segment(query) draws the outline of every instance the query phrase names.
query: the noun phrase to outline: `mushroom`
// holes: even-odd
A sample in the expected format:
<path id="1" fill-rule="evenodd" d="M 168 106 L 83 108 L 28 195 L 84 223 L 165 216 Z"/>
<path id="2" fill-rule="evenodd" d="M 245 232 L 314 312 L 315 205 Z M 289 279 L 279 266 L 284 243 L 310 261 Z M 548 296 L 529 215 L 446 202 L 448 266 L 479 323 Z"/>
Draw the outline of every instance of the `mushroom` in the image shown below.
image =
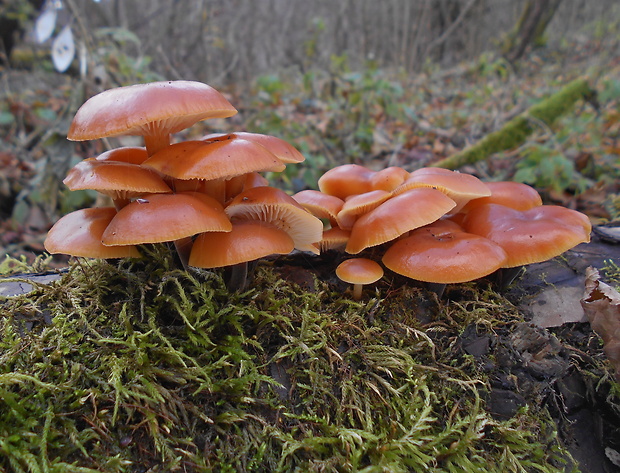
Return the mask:
<path id="1" fill-rule="evenodd" d="M 141 256 L 135 245 L 124 245 L 112 247 L 105 246 L 101 243 L 102 235 L 109 223 L 117 213 L 116 209 L 112 207 L 96 208 L 82 209 L 69 213 L 58 220 L 49 231 L 44 242 L 45 249 L 51 254 L 65 254 L 73 256 L 109 259 L 130 257 L 137 258 Z"/>
<path id="2" fill-rule="evenodd" d="M 525 211 L 521 211 L 497 204 L 486 204 L 475 208 L 466 215 L 463 225 L 466 231 L 486 237 L 501 246 L 509 255 L 504 267 L 515 267 L 527 264 L 545 261 L 559 255 L 580 243 L 590 241 L 591 224 L 588 218 L 582 213 L 559 206 L 549 205 L 538 206 Z"/>
<path id="3" fill-rule="evenodd" d="M 337 197 L 314 190 L 302 190 L 291 197 L 316 217 L 324 220 L 328 220 L 332 226 L 336 226 L 336 220 L 338 212 L 340 211 L 344 204 L 343 200 Z"/>
<path id="4" fill-rule="evenodd" d="M 266 186 L 251 188 L 238 195 L 226 206 L 225 211 L 232 221 L 245 220 L 259 220 L 272 224 L 288 233 L 294 241 L 296 248 L 302 251 L 309 251 L 318 255 L 318 248 L 313 245 L 322 239 L 323 223 L 283 191 L 275 188 Z"/>
<path id="5" fill-rule="evenodd" d="M 289 254 L 294 248 L 294 243 L 291 237 L 284 231 L 268 223 L 257 221 L 238 221 L 233 223 L 231 232 L 216 232 L 199 234 L 195 241 L 189 259 L 189 265 L 204 268 L 231 267 L 230 276 L 226 284 L 230 290 L 243 290 L 247 284 L 247 263 L 272 254 Z"/>
<path id="6" fill-rule="evenodd" d="M 463 231 L 455 222 L 441 220 L 413 231 L 408 236 L 394 243 L 385 253 L 382 261 L 386 267 L 397 273 L 416 280 L 429 283 L 434 291 L 441 297 L 445 284 L 468 282 L 489 275 L 506 263 L 507 256 L 504 250 L 497 244 L 486 238 Z"/>
<path id="7" fill-rule="evenodd" d="M 374 190 L 365 193 L 351 196 L 346 200 L 337 215 L 337 223 L 340 228 L 350 230 L 359 216 L 367 213 L 373 210 L 387 200 L 393 196 L 385 190 Z"/>
<path id="8" fill-rule="evenodd" d="M 94 158 L 98 161 L 116 161 L 139 165 L 143 163 L 148 157 L 147 150 L 143 147 L 119 147 L 107 151 Z"/>
<path id="9" fill-rule="evenodd" d="M 384 272 L 381 266 L 373 260 L 365 258 L 351 258 L 340 263 L 336 269 L 336 274 L 342 281 L 353 284 L 353 299 L 357 301 L 361 299 L 362 291 L 364 285 L 373 283 L 379 280 L 383 276 Z"/>
<path id="10" fill-rule="evenodd" d="M 109 224 L 102 238 L 103 244 L 107 246 L 163 242 L 176 240 L 201 233 L 213 231 L 227 232 L 232 230 L 232 226 L 221 205 L 204 194 L 200 197 L 190 194 L 181 193 L 179 194 L 149 194 L 140 199 L 129 204 L 119 211 Z"/>
<path id="11" fill-rule="evenodd" d="M 232 230 L 232 225 L 218 202 L 204 194 L 184 193 L 177 194 L 150 194 L 130 203 L 122 209 L 118 213 L 111 221 L 102 236 L 102 243 L 107 246 L 167 242 L 174 242 L 179 257 L 183 266 L 186 267 L 191 247 L 191 237 L 204 232 L 228 232 Z"/>
<path id="12" fill-rule="evenodd" d="M 274 136 L 262 134 L 246 132 L 236 132 L 229 134 L 209 134 L 202 138 L 205 141 L 216 141 L 233 137 L 241 138 L 261 145 L 277 156 L 282 162 L 287 164 L 294 163 L 302 163 L 306 158 L 292 145 L 286 141 Z"/>
<path id="13" fill-rule="evenodd" d="M 370 212 L 363 215 L 357 219 L 352 228 L 350 238 L 346 247 L 348 253 L 356 254 L 367 248 L 391 241 L 412 230 L 435 221 L 451 210 L 455 205 L 454 201 L 438 190 L 424 187 L 409 190 L 387 200 Z"/>
<path id="14" fill-rule="evenodd" d="M 235 115 L 237 111 L 222 94 L 206 84 L 190 81 L 162 81 L 110 89 L 92 97 L 79 108 L 72 122 L 67 136 L 69 140 L 80 141 L 122 135 L 136 135 L 143 136 L 147 151 L 149 156 L 170 144 L 170 135 L 189 127 L 199 121 L 211 118 L 225 118 Z"/>
<path id="15" fill-rule="evenodd" d="M 372 190 L 383 190 L 389 192 L 393 191 L 405 181 L 409 177 L 409 173 L 404 169 L 396 166 L 392 166 L 381 170 L 372 175 L 370 179 L 370 183 Z"/>
<path id="16" fill-rule="evenodd" d="M 172 193 L 171 189 L 156 172 L 127 162 L 92 159 L 82 160 L 69 171 L 63 182 L 71 191 L 88 189 L 95 190 L 112 198 L 116 208 L 119 210 L 129 203 L 131 199 L 145 194 L 158 193 Z"/>
<path id="17" fill-rule="evenodd" d="M 156 153 L 144 162 L 144 166 L 181 181 L 193 181 L 195 187 L 200 188 L 200 181 L 205 192 L 224 204 L 226 189 L 226 180 L 252 172 L 271 171 L 279 172 L 285 169 L 285 165 L 271 152 L 263 146 L 244 139 L 234 137 L 226 140 L 210 141 L 187 141 L 171 145 Z M 171 184 L 176 187 L 175 182 Z"/>
<path id="18" fill-rule="evenodd" d="M 347 197 L 351 195 L 361 194 L 372 190 L 370 180 L 374 172 L 362 166 L 353 164 L 347 164 L 332 168 L 323 174 L 318 181 L 319 190 L 324 193 L 338 197 L 343 200 Z"/>
<path id="19" fill-rule="evenodd" d="M 442 191 L 457 204 L 451 213 L 456 213 L 470 200 L 482 197 L 490 196 L 491 192 L 487 185 L 473 175 L 462 173 L 441 168 L 426 167 L 413 171 L 405 181 L 392 192 L 397 195 L 408 190 L 420 187 L 428 187 Z"/>
<path id="20" fill-rule="evenodd" d="M 495 182 L 487 182 L 486 184 L 492 195 L 471 200 L 463 207 L 462 212 L 465 213 L 478 206 L 491 203 L 503 205 L 518 210 L 528 210 L 543 204 L 541 197 L 537 191 L 532 187 L 523 183 L 511 181 L 499 181 Z"/>

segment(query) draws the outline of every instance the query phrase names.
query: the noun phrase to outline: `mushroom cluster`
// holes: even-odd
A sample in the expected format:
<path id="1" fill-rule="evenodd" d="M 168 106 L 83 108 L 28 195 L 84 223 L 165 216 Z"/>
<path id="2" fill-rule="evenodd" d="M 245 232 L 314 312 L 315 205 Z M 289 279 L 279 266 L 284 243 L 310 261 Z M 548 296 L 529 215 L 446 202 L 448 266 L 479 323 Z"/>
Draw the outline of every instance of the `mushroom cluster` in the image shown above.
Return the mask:
<path id="1" fill-rule="evenodd" d="M 559 206 L 543 205 L 540 195 L 532 188 L 524 184 L 512 182 L 496 182 L 484 183 L 474 176 L 445 169 L 429 167 L 419 169 L 410 173 L 401 168 L 391 167 L 376 172 L 354 164 L 339 166 L 328 171 L 318 180 L 319 190 L 304 190 L 292 197 L 325 223 L 323 237 L 317 246 L 322 250 L 339 249 L 353 255 L 365 252 L 373 259 L 380 259 L 386 268 L 412 279 L 428 283 L 435 291 L 442 291 L 445 284 L 472 281 L 489 275 L 503 268 L 516 268 L 555 257 L 580 243 L 589 241 L 591 228 L 590 220 L 582 213 Z M 344 281 L 355 282 L 347 269 Z"/>
<path id="2" fill-rule="evenodd" d="M 205 119 L 230 117 L 237 112 L 224 96 L 208 85 L 190 81 L 170 81 L 135 85 L 107 90 L 86 101 L 77 112 L 69 130 L 68 139 L 77 141 L 124 135 L 143 136 L 145 147 L 121 147 L 84 160 L 71 169 L 64 181 L 70 190 L 92 189 L 111 197 L 114 207 L 77 210 L 61 218 L 50 230 L 45 241 L 47 252 L 94 258 L 140 257 L 139 244 L 173 242 L 183 264 L 207 268 L 239 265 L 273 254 L 286 254 L 295 249 L 318 251 L 314 245 L 322 236 L 322 223 L 283 191 L 268 186 L 261 172 L 283 170 L 288 163 L 301 163 L 305 158 L 293 146 L 276 137 L 248 132 L 207 135 L 201 139 L 171 144 L 171 135 Z"/>

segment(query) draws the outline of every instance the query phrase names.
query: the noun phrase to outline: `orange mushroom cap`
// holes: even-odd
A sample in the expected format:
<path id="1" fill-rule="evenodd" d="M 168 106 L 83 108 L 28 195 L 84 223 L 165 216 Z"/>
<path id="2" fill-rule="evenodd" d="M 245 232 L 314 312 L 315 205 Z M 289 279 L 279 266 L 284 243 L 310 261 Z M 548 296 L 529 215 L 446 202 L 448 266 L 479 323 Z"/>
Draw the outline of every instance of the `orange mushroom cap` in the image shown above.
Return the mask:
<path id="1" fill-rule="evenodd" d="M 145 137 L 146 144 L 149 155 L 169 144 L 169 135 L 189 127 L 199 121 L 211 118 L 226 118 L 238 113 L 224 96 L 210 86 L 199 82 L 187 81 L 163 81 L 109 89 L 92 97 L 83 104 L 77 112 L 71 124 L 67 139 L 79 141 L 122 135 L 140 135 Z"/>
<path id="2" fill-rule="evenodd" d="M 383 277 L 384 272 L 382 267 L 375 261 L 365 258 L 352 258 L 344 261 L 336 268 L 336 275 L 343 281 L 354 285 L 353 299 L 357 300 L 361 299 L 362 285 L 371 284 L 377 281 Z"/>
<path id="3" fill-rule="evenodd" d="M 404 182 L 409 176 L 409 172 L 402 168 L 396 166 L 392 166 L 381 170 L 372 175 L 370 179 L 370 185 L 373 190 L 385 190 L 383 191 L 391 192 Z"/>
<path id="4" fill-rule="evenodd" d="M 329 220 L 332 224 L 335 224 L 337 215 L 344 203 L 343 199 L 315 190 L 302 190 L 291 197 L 317 218 Z"/>
<path id="5" fill-rule="evenodd" d="M 286 141 L 274 136 L 256 133 L 244 132 L 236 132 L 231 134 L 214 134 L 206 135 L 202 140 L 209 141 L 215 141 L 228 138 L 229 136 L 241 138 L 261 145 L 277 156 L 283 163 L 302 163 L 306 158 L 292 145 Z"/>
<path id="6" fill-rule="evenodd" d="M 394 243 L 386 252 L 383 257 L 383 262 L 386 267 L 397 273 L 419 281 L 444 284 L 466 282 L 480 278 L 492 273 L 503 266 L 507 258 L 505 251 L 497 244 L 481 236 L 467 233 L 457 229 L 450 230 L 451 225 L 440 221 L 438 225 L 432 224 L 422 228 L 412 231 L 409 236 Z"/>
<path id="7" fill-rule="evenodd" d="M 318 253 L 318 249 L 313 244 L 318 243 L 322 237 L 323 223 L 305 209 L 291 197 L 281 190 L 268 186 L 251 188 L 238 195 L 229 203 L 225 209 L 226 214 L 234 221 L 239 220 L 258 220 L 270 223 L 285 231 L 294 239 L 296 249 Z"/>
<path id="8" fill-rule="evenodd" d="M 350 237 L 350 231 L 342 229 L 338 227 L 333 227 L 323 231 L 323 235 L 321 240 L 318 244 L 318 247 L 321 252 L 324 252 L 330 250 L 344 250 L 345 247 Z"/>
<path id="9" fill-rule="evenodd" d="M 143 166 L 153 169 L 161 173 L 181 180 L 198 179 L 206 180 L 227 179 L 252 172 L 271 171 L 279 172 L 285 169 L 285 165 L 272 153 L 262 146 L 239 137 L 220 141 L 187 141 L 171 145 L 159 151 L 144 162 Z"/>
<path id="10" fill-rule="evenodd" d="M 538 192 L 532 187 L 523 183 L 511 181 L 486 182 L 486 184 L 491 192 L 491 196 L 478 198 L 471 200 L 463 207 L 462 212 L 466 213 L 470 210 L 478 206 L 491 203 L 503 205 L 518 210 L 528 210 L 543 204 L 542 199 Z"/>
<path id="11" fill-rule="evenodd" d="M 82 160 L 69 171 L 63 182 L 72 191 L 76 190 L 91 189 L 110 196 L 115 200 L 126 200 L 146 194 L 157 193 L 171 193 L 172 191 L 159 175 L 154 171 L 144 168 L 139 165 L 125 162 L 93 159 Z"/>
<path id="12" fill-rule="evenodd" d="M 334 167 L 323 174 L 318 181 L 319 190 L 324 193 L 335 196 L 344 200 L 347 196 L 368 192 L 372 190 L 370 180 L 374 172 L 362 166 L 353 164 L 349 164 Z"/>
<path id="13" fill-rule="evenodd" d="M 368 247 L 375 246 L 395 239 L 409 231 L 435 221 L 451 210 L 455 205 L 454 201 L 441 192 L 431 188 L 422 187 L 412 189 L 389 199 L 370 212 L 359 217 L 351 229 L 351 235 L 346 248 L 346 252 L 356 254 Z"/>
<path id="14" fill-rule="evenodd" d="M 273 254 L 289 254 L 294 248 L 294 243 L 291 237 L 284 231 L 268 223 L 257 221 L 238 221 L 233 223 L 232 231 L 226 233 L 220 232 L 204 233 L 199 235 L 195 240 L 189 260 L 191 266 L 206 268 L 212 268 L 228 266 L 251 261 Z"/>
<path id="15" fill-rule="evenodd" d="M 485 204 L 472 209 L 466 216 L 463 223 L 465 230 L 485 237 L 493 241 L 502 247 L 508 255 L 508 260 L 503 267 L 513 267 L 545 261 L 559 255 L 580 243 L 590 241 L 591 224 L 587 216 L 579 212 L 559 206 L 546 205 L 538 206 L 528 210 L 521 211 L 497 204 Z"/>
<path id="16" fill-rule="evenodd" d="M 52 254 L 65 254 L 74 256 L 109 259 L 141 256 L 136 246 L 123 246 L 107 247 L 101 243 L 102 235 L 109 223 L 117 213 L 116 209 L 112 207 L 102 207 L 77 210 L 64 216 L 55 223 L 48 233 L 44 243 L 45 250 Z"/>
<path id="17" fill-rule="evenodd" d="M 338 226 L 344 229 L 350 230 L 359 216 L 369 212 L 373 210 L 391 197 L 390 192 L 383 190 L 374 190 L 365 193 L 351 196 L 346 200 L 337 215 L 337 222 Z"/>
<path id="18" fill-rule="evenodd" d="M 148 157 L 147 150 L 143 147 L 121 147 L 119 148 L 112 149 L 101 154 L 95 158 L 98 161 L 116 161 L 139 165 L 143 163 Z"/>
<path id="19" fill-rule="evenodd" d="M 452 212 L 456 213 L 470 200 L 492 195 L 488 186 L 475 176 L 446 169 L 429 167 L 419 169 L 410 173 L 409 177 L 397 188 L 393 191 L 396 195 L 410 189 L 421 187 L 429 187 L 440 190 L 453 200 L 455 201 L 456 205 Z"/>
<path id="20" fill-rule="evenodd" d="M 132 244 L 153 243 L 178 240 L 201 233 L 214 231 L 223 232 L 231 231 L 232 227 L 231 223 L 223 211 L 223 207 L 213 199 L 203 194 L 182 193 L 184 194 L 150 194 L 125 206 L 112 220 L 103 234 L 102 239 L 103 244 L 109 246 Z"/>

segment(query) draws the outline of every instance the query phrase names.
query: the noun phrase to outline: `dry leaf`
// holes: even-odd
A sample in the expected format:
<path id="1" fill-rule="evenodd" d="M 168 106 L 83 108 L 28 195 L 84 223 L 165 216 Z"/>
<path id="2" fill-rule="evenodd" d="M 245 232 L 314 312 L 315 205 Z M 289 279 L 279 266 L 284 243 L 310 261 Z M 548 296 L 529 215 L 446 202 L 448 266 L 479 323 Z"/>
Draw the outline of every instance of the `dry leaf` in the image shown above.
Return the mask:
<path id="1" fill-rule="evenodd" d="M 599 272 L 590 266 L 586 271 L 585 293 L 581 303 L 592 328 L 602 339 L 604 344 L 603 350 L 606 355 L 614 367 L 615 371 L 616 380 L 620 381 L 620 293 L 610 286 L 600 281 Z"/>

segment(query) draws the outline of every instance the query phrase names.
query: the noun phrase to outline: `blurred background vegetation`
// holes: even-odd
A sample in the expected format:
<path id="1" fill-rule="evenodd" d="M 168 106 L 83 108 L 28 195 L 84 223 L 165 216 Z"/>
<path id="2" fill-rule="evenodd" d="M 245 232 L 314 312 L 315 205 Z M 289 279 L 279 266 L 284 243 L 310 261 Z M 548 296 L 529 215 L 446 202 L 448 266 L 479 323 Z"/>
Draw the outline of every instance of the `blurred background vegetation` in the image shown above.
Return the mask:
<path id="1" fill-rule="evenodd" d="M 391 0 L 379 1 L 364 0 L 2 0 L 0 19 L 3 46 L 0 85 L 0 244 L 4 253 L 36 254 L 42 250 L 43 235 L 59 215 L 79 207 L 94 205 L 96 196 L 89 192 L 66 192 L 61 182 L 70 166 L 81 159 L 97 155 L 111 147 L 137 144 L 133 138 L 74 144 L 66 141 L 66 131 L 76 109 L 89 97 L 108 88 L 145 81 L 185 79 L 205 82 L 224 92 L 241 113 L 232 119 L 206 122 L 182 134 L 178 139 L 196 138 L 207 132 L 244 130 L 275 135 L 293 143 L 306 155 L 306 162 L 269 177 L 273 183 L 291 192 L 314 186 L 324 171 L 338 164 L 357 163 L 376 169 L 396 164 L 410 170 L 436 162 L 472 144 L 577 77 L 585 77 L 598 94 L 596 103 L 580 103 L 552 128 L 540 123 L 525 144 L 464 169 L 486 179 L 516 179 L 538 187 L 548 201 L 580 209 L 601 222 L 619 219 L 620 136 L 620 4 L 615 0 Z M 75 51 L 63 73 L 56 71 L 52 58 L 57 38 L 68 28 Z M 49 39 L 37 43 L 35 32 L 42 27 L 42 14 L 53 8 L 55 14 Z"/>

